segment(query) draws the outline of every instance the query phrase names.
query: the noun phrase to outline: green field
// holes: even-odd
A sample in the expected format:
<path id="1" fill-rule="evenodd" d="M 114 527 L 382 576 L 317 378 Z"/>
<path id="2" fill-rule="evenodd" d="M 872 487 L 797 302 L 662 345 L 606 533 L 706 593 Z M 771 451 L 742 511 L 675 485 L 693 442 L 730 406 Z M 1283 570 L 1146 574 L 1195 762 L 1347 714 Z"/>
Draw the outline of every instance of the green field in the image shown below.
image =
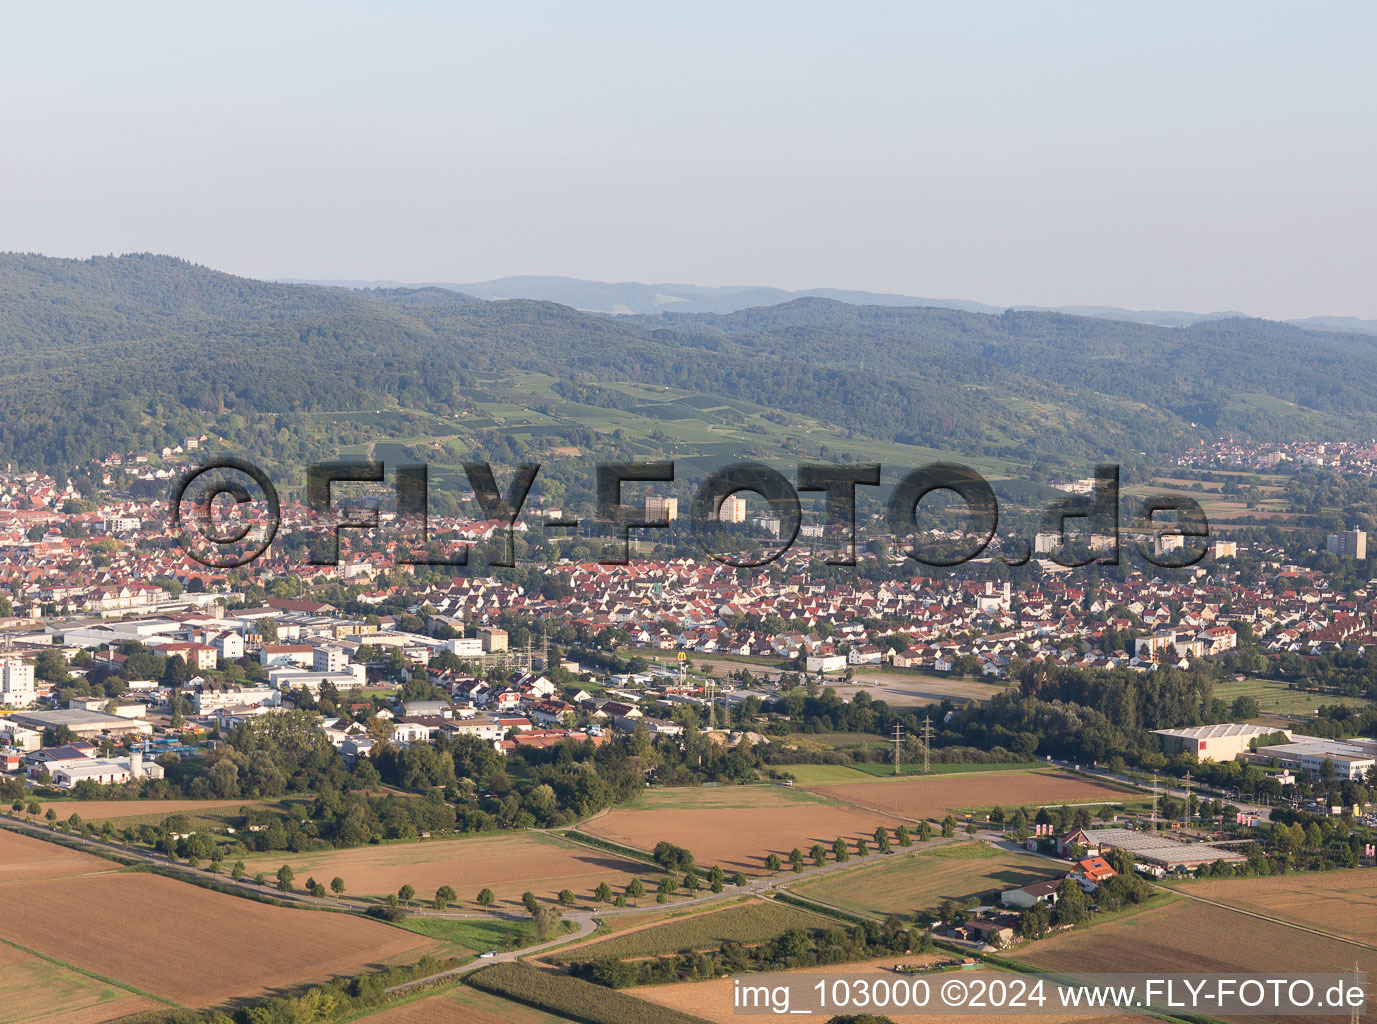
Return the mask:
<path id="1" fill-rule="evenodd" d="M 959 901 L 976 894 L 986 903 L 991 895 L 996 903 L 999 891 L 1062 876 L 1066 868 L 1045 859 L 998 849 L 983 843 L 962 843 L 900 858 L 883 858 L 879 863 L 791 887 L 800 895 L 857 914 L 880 917 L 890 914 L 929 916 L 944 899 Z"/>
<path id="2" fill-rule="evenodd" d="M 676 919 L 638 931 L 614 936 L 599 942 L 574 948 L 556 956 L 555 960 L 572 961 L 610 957 L 625 958 L 673 954 L 687 949 L 704 950 L 719 948 L 724 942 L 756 943 L 768 940 L 791 928 L 809 928 L 827 927 L 834 922 L 809 912 L 769 901 L 753 900 L 742 904 Z"/>
<path id="3" fill-rule="evenodd" d="M 811 786 L 838 783 L 862 782 L 894 777 L 892 764 L 866 763 L 851 765 L 825 765 L 805 764 L 772 766 L 777 770 L 791 773 L 799 786 Z M 930 774 L 937 775 L 1023 771 L 1047 767 L 1043 762 L 1024 762 L 1005 764 L 962 764 L 956 763 L 934 764 L 930 765 Z M 901 764 L 902 776 L 922 775 L 922 764 Z"/>
<path id="4" fill-rule="evenodd" d="M 498 919 L 461 919 L 408 916 L 397 924 L 407 930 L 453 944 L 475 953 L 491 950 L 500 950 L 532 944 L 538 941 L 529 923 Z M 564 921 L 561 926 L 567 932 L 573 925 Z"/>
<path id="5" fill-rule="evenodd" d="M 1262 713 L 1266 715 L 1287 715 L 1310 716 L 1321 705 L 1341 704 L 1351 707 L 1367 707 L 1371 702 L 1355 697 L 1347 697 L 1289 689 L 1285 682 L 1250 677 L 1241 682 L 1224 681 L 1215 684 L 1215 696 L 1230 703 L 1239 696 L 1253 696 L 1259 703 Z"/>

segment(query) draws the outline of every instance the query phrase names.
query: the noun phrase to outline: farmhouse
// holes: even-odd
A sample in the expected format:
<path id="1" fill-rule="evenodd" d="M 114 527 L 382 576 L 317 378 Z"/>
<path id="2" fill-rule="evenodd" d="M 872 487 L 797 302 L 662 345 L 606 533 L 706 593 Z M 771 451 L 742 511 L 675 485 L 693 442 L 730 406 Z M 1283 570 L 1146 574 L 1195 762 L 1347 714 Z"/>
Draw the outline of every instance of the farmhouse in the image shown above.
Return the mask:
<path id="1" fill-rule="evenodd" d="M 1055 906 L 1061 879 L 1050 879 L 1007 890 L 1001 893 L 1000 901 L 1002 906 L 1018 909 L 1026 909 L 1040 902 Z"/>

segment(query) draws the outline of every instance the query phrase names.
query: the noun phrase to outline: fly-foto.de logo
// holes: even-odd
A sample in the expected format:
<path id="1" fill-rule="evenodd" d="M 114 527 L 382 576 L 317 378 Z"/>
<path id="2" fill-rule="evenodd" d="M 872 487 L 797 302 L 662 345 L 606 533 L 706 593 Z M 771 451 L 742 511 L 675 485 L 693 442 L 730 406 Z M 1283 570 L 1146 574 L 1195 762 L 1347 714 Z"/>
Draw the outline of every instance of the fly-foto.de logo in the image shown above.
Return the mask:
<path id="1" fill-rule="evenodd" d="M 694 489 L 688 523 L 706 556 L 731 566 L 756 567 L 778 560 L 796 541 L 804 524 L 800 493 L 820 493 L 825 509 L 824 523 L 814 531 L 839 543 L 826 560 L 831 565 L 856 565 L 858 487 L 881 487 L 881 464 L 799 464 L 793 482 L 778 470 L 759 462 L 739 462 L 710 471 Z M 901 555 L 930 567 L 953 567 L 984 556 L 996 537 L 1000 518 L 998 498 L 988 481 L 973 468 L 953 462 L 933 462 L 906 472 L 889 490 L 882 517 L 887 536 Z M 246 460 L 229 456 L 190 469 L 175 482 L 169 500 L 170 524 L 192 558 L 209 567 L 230 568 L 249 564 L 267 552 L 282 523 L 282 499 L 267 473 Z M 1018 537 L 1000 538 L 996 557 L 1006 565 L 1024 565 L 1035 554 L 1063 566 L 1118 564 L 1120 543 L 1119 466 L 1098 465 L 1090 493 L 1060 497 L 1041 512 L 1035 544 Z M 609 540 L 612 549 L 598 560 L 607 566 L 628 563 L 630 530 L 668 529 L 670 517 L 652 517 L 624 500 L 623 485 L 630 483 L 670 484 L 676 480 L 674 461 L 604 463 L 596 467 L 596 512 L 590 519 L 544 517 L 538 521 L 550 532 L 583 530 Z M 336 504 L 336 484 L 386 485 L 388 468 L 381 460 L 353 459 L 313 464 L 306 471 L 305 527 L 318 538 L 305 557 L 311 565 L 336 565 L 340 559 L 340 531 L 384 529 L 378 508 L 344 508 Z M 1184 494 L 1164 493 L 1144 497 L 1133 514 L 1132 532 L 1137 553 L 1154 567 L 1177 568 L 1197 564 L 1207 551 L 1208 523 L 1200 504 Z M 542 466 L 524 462 L 512 470 L 504 493 L 489 462 L 464 462 L 463 470 L 483 518 L 497 524 L 501 550 L 487 558 L 491 566 L 513 567 L 516 560 L 515 532 Z M 389 527 L 403 543 L 400 564 L 468 566 L 468 550 L 436 558 L 431 541 L 429 466 L 409 463 L 392 467 L 395 518 Z M 740 554 L 716 550 L 711 531 L 721 523 L 723 503 L 741 493 L 757 494 L 767 506 L 772 538 L 767 548 Z M 936 491 L 954 495 L 965 521 L 937 537 L 917 524 L 921 502 Z M 1072 542 L 1077 521 L 1091 529 L 1093 545 Z"/>

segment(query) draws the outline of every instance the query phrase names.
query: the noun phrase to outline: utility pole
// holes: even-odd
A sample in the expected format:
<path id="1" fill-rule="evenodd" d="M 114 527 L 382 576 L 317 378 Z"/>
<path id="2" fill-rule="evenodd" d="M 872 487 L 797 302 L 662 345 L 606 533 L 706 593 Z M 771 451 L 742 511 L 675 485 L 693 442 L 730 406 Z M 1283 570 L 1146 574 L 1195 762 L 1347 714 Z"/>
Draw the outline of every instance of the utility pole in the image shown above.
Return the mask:
<path id="1" fill-rule="evenodd" d="M 716 729 L 715 688 L 715 679 L 709 677 L 705 684 L 705 692 L 707 697 L 709 714 L 708 725 L 709 732 Z"/>
<path id="2" fill-rule="evenodd" d="M 922 745 L 923 761 L 922 773 L 925 775 L 930 773 L 930 751 L 931 729 L 930 717 L 926 715 L 923 721 L 923 741 Z"/>
<path id="3" fill-rule="evenodd" d="M 901 750 L 903 739 L 903 728 L 901 724 L 895 723 L 893 731 L 894 753 L 894 775 L 897 776 L 901 775 Z"/>
<path id="4" fill-rule="evenodd" d="M 1187 828 L 1189 828 L 1190 822 L 1190 810 L 1191 776 L 1188 770 L 1184 776 L 1184 792 L 1185 796 L 1184 823 Z"/>

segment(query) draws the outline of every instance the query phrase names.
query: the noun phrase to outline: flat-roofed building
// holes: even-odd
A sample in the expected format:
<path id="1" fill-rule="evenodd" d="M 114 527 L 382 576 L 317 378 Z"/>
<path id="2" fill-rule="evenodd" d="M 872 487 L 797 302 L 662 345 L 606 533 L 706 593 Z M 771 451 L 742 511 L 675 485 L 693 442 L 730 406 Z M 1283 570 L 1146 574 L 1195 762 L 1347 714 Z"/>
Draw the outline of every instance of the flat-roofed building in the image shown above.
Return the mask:
<path id="1" fill-rule="evenodd" d="M 1194 753 L 1198 760 L 1228 761 L 1236 759 L 1240 754 L 1249 752 L 1251 740 L 1281 732 L 1289 739 L 1293 736 L 1290 730 L 1267 726 L 1231 723 L 1176 729 L 1153 730 L 1155 734 L 1161 737 L 1163 752 L 1167 754 Z"/>
<path id="2" fill-rule="evenodd" d="M 106 735 L 113 737 L 132 735 L 151 735 L 153 727 L 150 723 L 95 711 L 67 709 L 62 710 L 39 712 L 18 712 L 9 716 L 9 720 L 41 733 L 46 729 L 66 726 L 77 738 L 88 738 Z"/>

